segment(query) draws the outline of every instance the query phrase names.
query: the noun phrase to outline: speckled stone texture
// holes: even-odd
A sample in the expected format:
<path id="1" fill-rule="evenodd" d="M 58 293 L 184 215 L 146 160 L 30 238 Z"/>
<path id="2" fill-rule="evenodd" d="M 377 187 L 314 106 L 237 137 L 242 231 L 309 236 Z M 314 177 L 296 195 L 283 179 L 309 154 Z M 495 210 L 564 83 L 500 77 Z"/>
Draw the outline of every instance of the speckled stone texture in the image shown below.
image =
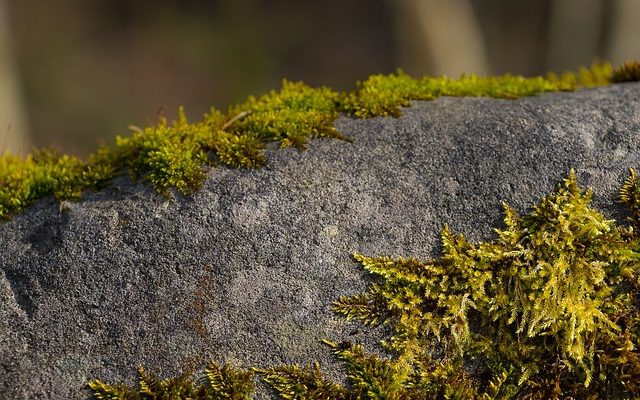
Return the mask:
<path id="1" fill-rule="evenodd" d="M 338 119 L 335 126 L 353 139 L 353 143 L 327 139 L 313 140 L 307 151 L 269 147 L 267 166 L 260 170 L 217 168 L 210 171 L 202 189 L 190 197 L 163 198 L 146 184 L 132 184 L 127 177 L 118 178 L 107 190 L 86 193 L 82 202 L 60 204 L 48 198 L 0 225 L 0 399 L 87 399 L 86 381 L 95 378 L 111 383 L 136 383 L 135 366 L 142 364 L 163 377 L 202 369 L 210 359 L 243 367 L 319 361 L 330 377 L 341 379 L 341 367 L 320 339 L 360 341 L 372 350 L 385 331 L 364 329 L 356 322 L 347 323 L 330 313 L 329 305 L 340 296 L 358 293 L 366 289 L 368 277 L 351 257 L 352 253 L 428 258 L 439 255 L 439 234 L 445 223 L 472 240 L 493 238 L 492 228 L 501 225 L 503 200 L 524 213 L 574 168 L 581 185 L 594 187 L 594 204 L 612 219 L 625 220 L 615 196 L 630 167 L 640 165 L 640 85 L 634 83 L 572 93 L 558 93 L 517 100 L 474 98 L 442 98 L 405 109 L 401 118 Z M 255 398 L 270 398 L 270 392 L 261 384 Z"/>

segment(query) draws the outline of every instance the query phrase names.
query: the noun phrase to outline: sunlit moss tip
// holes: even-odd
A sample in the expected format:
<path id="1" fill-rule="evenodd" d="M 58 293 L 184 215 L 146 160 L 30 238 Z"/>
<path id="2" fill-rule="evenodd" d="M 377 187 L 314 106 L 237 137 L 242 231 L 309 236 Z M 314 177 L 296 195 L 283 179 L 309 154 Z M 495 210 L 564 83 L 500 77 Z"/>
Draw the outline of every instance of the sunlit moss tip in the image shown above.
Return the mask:
<path id="1" fill-rule="evenodd" d="M 340 113 L 361 118 L 380 116 L 400 116 L 400 109 L 414 100 L 430 100 L 440 96 L 487 96 L 501 98 L 515 98 L 547 92 L 574 90 L 580 88 L 607 85 L 611 83 L 638 79 L 638 62 L 627 63 L 615 70 L 607 63 L 597 63 L 573 73 L 530 78 L 508 75 L 493 77 L 466 75 L 456 79 L 441 77 L 412 78 L 400 70 L 390 75 L 375 75 L 358 84 L 352 93 L 339 93 L 325 87 L 313 88 L 301 83 L 284 81 L 281 89 L 259 97 L 251 97 L 244 103 L 230 107 L 226 113 L 213 109 L 199 122 L 189 122 L 181 108 L 177 121 L 170 123 L 162 117 L 156 125 L 143 128 L 131 126 L 131 136 L 118 136 L 114 146 L 101 148 L 84 160 L 50 150 L 37 150 L 23 158 L 7 153 L 0 157 L 0 218 L 7 218 L 41 198 L 52 195 L 59 199 L 78 199 L 84 190 L 102 187 L 117 175 L 128 173 L 134 178 L 150 182 L 159 192 L 169 196 L 172 190 L 187 194 L 197 189 L 205 177 L 207 169 L 216 165 L 255 168 L 265 164 L 264 147 L 276 141 L 282 147 L 305 148 L 311 138 L 324 137 L 350 140 L 334 128 L 334 122 Z"/>

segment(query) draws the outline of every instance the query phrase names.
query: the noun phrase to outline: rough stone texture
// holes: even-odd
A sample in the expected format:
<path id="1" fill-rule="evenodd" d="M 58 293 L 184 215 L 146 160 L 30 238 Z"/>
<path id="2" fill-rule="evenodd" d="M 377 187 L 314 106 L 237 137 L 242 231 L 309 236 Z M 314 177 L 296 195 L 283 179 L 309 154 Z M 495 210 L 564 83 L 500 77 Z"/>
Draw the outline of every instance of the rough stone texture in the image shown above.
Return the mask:
<path id="1" fill-rule="evenodd" d="M 481 98 L 441 98 L 431 102 L 420 102 L 403 111 L 403 118 L 339 119 L 335 126 L 354 139 L 353 144 L 334 140 L 314 140 L 307 151 L 268 149 L 269 166 L 257 171 L 221 168 L 211 170 L 202 190 L 191 197 L 178 196 L 170 202 L 144 184 L 133 184 L 124 176 L 103 192 L 88 193 L 81 202 L 60 204 L 46 198 L 0 227 L 0 399 L 87 399 L 86 381 L 95 377 L 107 382 L 136 382 L 135 367 L 140 364 L 164 377 L 203 368 L 210 359 L 246 367 L 319 360 L 331 377 L 340 378 L 339 366 L 319 339 L 362 341 L 371 350 L 384 332 L 361 329 L 359 323 L 345 323 L 327 309 L 336 298 L 365 290 L 367 276 L 349 255 L 355 251 L 370 255 L 414 256 L 425 259 L 438 255 L 440 231 L 445 223 L 473 240 L 492 238 L 492 228 L 501 224 L 501 201 L 505 200 L 522 213 L 550 191 L 574 168 L 582 185 L 594 188 L 595 205 L 611 218 L 625 219 L 614 199 L 629 167 L 640 164 L 640 84 L 626 84 L 574 93 L 558 93 L 513 101 Z M 270 397 L 262 385 L 256 398 Z"/>

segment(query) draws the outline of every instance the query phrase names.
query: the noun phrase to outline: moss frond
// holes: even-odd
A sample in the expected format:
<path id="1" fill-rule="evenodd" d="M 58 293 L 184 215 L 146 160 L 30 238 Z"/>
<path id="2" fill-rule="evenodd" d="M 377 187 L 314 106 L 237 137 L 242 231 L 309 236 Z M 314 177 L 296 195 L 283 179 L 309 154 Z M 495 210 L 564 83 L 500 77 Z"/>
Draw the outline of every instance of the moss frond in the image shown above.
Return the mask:
<path id="1" fill-rule="evenodd" d="M 633 167 L 629 167 L 629 176 L 628 176 L 619 192 L 620 202 L 630 208 L 631 214 L 630 220 L 636 230 L 640 227 L 640 182 L 636 171 Z"/>
<path id="2" fill-rule="evenodd" d="M 303 400 L 307 399 L 330 400 L 356 400 L 356 398 L 343 387 L 328 380 L 322 376 L 319 365 L 316 362 L 313 366 L 309 366 L 302 368 L 296 365 L 275 367 L 256 371 L 263 375 L 263 380 L 271 386 L 279 397 L 286 400 Z"/>
<path id="3" fill-rule="evenodd" d="M 179 120 L 170 125 L 164 118 L 158 124 L 135 132 L 129 137 L 117 137 L 113 158 L 120 161 L 123 167 L 127 168 L 133 178 L 142 178 L 149 181 L 157 190 L 166 194 L 168 189 L 173 187 L 183 193 L 188 193 L 199 185 L 204 176 L 203 166 L 207 161 L 207 143 L 211 135 L 212 126 L 202 123 L 189 124 L 182 109 L 179 110 Z"/>
<path id="4" fill-rule="evenodd" d="M 221 369 L 216 362 L 211 361 L 205 370 L 208 387 L 204 390 L 211 399 L 221 399 L 239 400 L 250 399 L 255 387 L 253 380 L 254 372 L 241 370 L 225 364 Z"/>
<path id="5" fill-rule="evenodd" d="M 142 366 L 138 366 L 138 370 L 140 390 L 140 394 L 153 396 L 154 395 L 162 390 L 163 383 L 159 379 L 153 375 L 146 372 Z"/>
<path id="6" fill-rule="evenodd" d="M 501 373 L 496 373 L 493 378 L 489 381 L 486 389 L 484 393 L 480 395 L 479 400 L 491 400 L 506 399 L 513 398 L 517 391 L 517 388 L 513 385 L 508 385 L 507 382 L 510 374 L 506 371 L 502 371 Z"/>
<path id="7" fill-rule="evenodd" d="M 366 356 L 363 345 L 344 343 L 339 345 L 325 340 L 325 344 L 331 347 L 337 358 L 345 363 L 347 367 L 347 376 L 352 387 L 353 395 L 360 399 L 400 399 L 402 394 L 401 392 L 404 378 L 394 363 L 376 356 Z"/>
<path id="8" fill-rule="evenodd" d="M 206 378 L 201 384 L 197 384 L 185 374 L 172 378 L 161 380 L 154 375 L 146 372 L 142 366 L 138 367 L 139 388 L 135 389 L 122 385 L 108 385 L 98 380 L 94 380 L 88 383 L 94 397 L 100 400 L 212 400 L 249 400 L 254 390 L 253 377 L 253 371 L 244 371 L 227 366 L 220 368 L 216 363 L 211 362 L 205 371 Z"/>
<path id="9" fill-rule="evenodd" d="M 366 325 L 377 325 L 384 320 L 387 311 L 383 311 L 379 304 L 373 304 L 373 302 L 368 294 L 358 294 L 360 295 L 348 296 L 342 296 L 333 304 L 332 308 L 335 313 L 341 315 L 347 319 L 347 320 L 358 319 Z"/>
<path id="10" fill-rule="evenodd" d="M 91 390 L 94 397 L 98 400 L 123 400 L 132 399 L 136 398 L 137 394 L 130 391 L 126 385 L 109 385 L 102 382 L 98 380 L 94 380 L 88 383 L 88 385 Z"/>

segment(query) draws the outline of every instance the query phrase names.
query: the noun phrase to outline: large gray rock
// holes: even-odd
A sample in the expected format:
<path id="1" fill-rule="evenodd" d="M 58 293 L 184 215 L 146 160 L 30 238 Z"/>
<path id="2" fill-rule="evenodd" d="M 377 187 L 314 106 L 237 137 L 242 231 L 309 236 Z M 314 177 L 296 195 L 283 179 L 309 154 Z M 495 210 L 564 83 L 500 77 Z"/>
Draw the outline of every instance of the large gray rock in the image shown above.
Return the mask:
<path id="1" fill-rule="evenodd" d="M 346 323 L 329 312 L 330 303 L 340 296 L 365 291 L 368 277 L 351 258 L 352 251 L 372 255 L 414 256 L 425 259 L 438 255 L 440 232 L 445 223 L 473 240 L 492 238 L 492 228 L 500 225 L 503 199 L 524 213 L 574 168 L 582 185 L 594 187 L 595 204 L 610 217 L 625 218 L 616 204 L 616 193 L 629 168 L 640 163 L 640 84 L 626 84 L 574 93 L 558 93 L 513 101 L 481 98 L 441 98 L 431 102 L 419 102 L 404 111 L 402 118 L 338 119 L 336 126 L 354 141 L 314 140 L 306 151 L 268 149 L 268 166 L 260 170 L 217 168 L 210 171 L 202 189 L 193 196 L 166 200 L 146 184 L 133 184 L 123 176 L 104 191 L 86 194 L 82 202 L 57 204 L 52 198 L 44 200 L 0 226 L 0 399 L 87 399 L 86 381 L 95 378 L 108 382 L 135 383 L 135 367 L 140 364 L 164 377 L 203 368 L 210 359 L 243 367 L 319 361 L 330 377 L 341 378 L 340 368 L 320 339 L 362 341 L 371 350 L 385 332 L 358 328 L 359 323 Z M 257 398 L 270 396 L 260 387 Z"/>

